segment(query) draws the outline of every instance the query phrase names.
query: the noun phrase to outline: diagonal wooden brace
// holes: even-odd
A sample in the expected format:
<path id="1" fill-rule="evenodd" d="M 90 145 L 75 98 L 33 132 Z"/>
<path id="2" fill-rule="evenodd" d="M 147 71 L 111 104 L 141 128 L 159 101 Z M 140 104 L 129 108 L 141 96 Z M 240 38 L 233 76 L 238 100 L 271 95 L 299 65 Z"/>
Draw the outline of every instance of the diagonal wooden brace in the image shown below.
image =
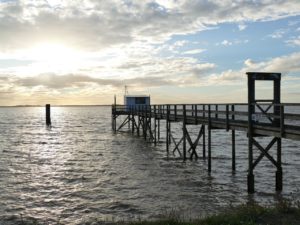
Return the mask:
<path id="1" fill-rule="evenodd" d="M 171 133 L 170 135 L 172 140 L 175 146 L 175 148 L 173 150 L 173 155 L 176 150 L 177 150 L 180 156 L 182 156 L 182 155 L 179 149 L 179 146 L 183 140 L 183 137 L 180 139 L 178 143 L 176 143 L 176 141 L 172 135 Z"/>
<path id="2" fill-rule="evenodd" d="M 191 156 L 190 154 L 190 159 L 192 159 L 195 154 L 195 156 L 196 160 L 198 157 L 198 155 L 196 151 L 196 148 L 202 135 L 203 135 L 203 131 L 204 127 L 202 126 L 195 141 L 193 143 L 190 136 L 187 130 L 186 131 L 187 136 L 186 134 L 186 136 L 189 143 L 190 147 L 188 151 L 188 152 L 192 151 Z"/>
<path id="3" fill-rule="evenodd" d="M 253 137 L 253 144 L 262 152 L 261 154 L 255 162 L 255 163 L 252 165 L 254 170 L 254 166 L 258 165 L 257 164 L 261 159 L 262 158 L 265 156 L 274 164 L 277 169 L 279 166 L 278 164 L 274 159 L 268 152 L 268 151 L 273 145 L 276 141 L 278 139 L 274 138 L 267 147 L 265 150 Z M 258 161 L 257 163 L 256 162 L 257 161 Z"/>
<path id="4" fill-rule="evenodd" d="M 269 109 L 270 109 L 273 104 L 269 105 L 267 109 L 265 110 L 258 104 L 255 105 L 261 110 L 261 111 L 265 116 L 266 114 L 266 116 L 271 123 L 273 123 L 273 121 L 267 113 Z"/>

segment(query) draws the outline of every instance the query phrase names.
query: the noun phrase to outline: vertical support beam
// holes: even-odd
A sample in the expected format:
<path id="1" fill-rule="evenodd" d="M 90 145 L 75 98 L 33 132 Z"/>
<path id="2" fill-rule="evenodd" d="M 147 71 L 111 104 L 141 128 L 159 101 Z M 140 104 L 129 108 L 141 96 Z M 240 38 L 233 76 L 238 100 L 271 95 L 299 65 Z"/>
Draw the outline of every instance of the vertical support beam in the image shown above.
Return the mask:
<path id="1" fill-rule="evenodd" d="M 147 115 L 148 117 L 147 122 L 147 126 L 149 130 L 149 136 L 151 141 L 153 141 L 152 132 L 152 110 L 151 106 L 147 106 L 147 113 L 148 111 Z"/>
<path id="2" fill-rule="evenodd" d="M 160 139 L 160 119 L 158 119 L 158 126 L 157 129 L 158 127 L 157 133 L 158 131 L 157 136 L 158 142 Z"/>
<path id="3" fill-rule="evenodd" d="M 203 121 L 203 128 L 204 126 L 203 135 L 203 143 L 201 144 L 203 144 L 202 148 L 203 146 L 203 159 L 207 158 L 206 157 L 206 146 L 205 139 L 206 141 L 205 132 L 206 129 Z M 204 121 L 205 116 L 205 112 L 206 108 L 204 104 L 202 107 L 202 112 L 203 110 L 202 115 Z"/>
<path id="4" fill-rule="evenodd" d="M 143 134 L 145 141 L 147 138 L 147 114 L 145 104 L 143 107 Z"/>
<path id="5" fill-rule="evenodd" d="M 280 134 L 281 138 L 284 138 L 285 136 L 285 130 L 284 123 L 285 125 L 284 118 L 284 106 L 282 105 L 280 105 Z"/>
<path id="6" fill-rule="evenodd" d="M 114 126 L 115 112 L 115 107 L 116 106 L 112 105 L 112 109 L 111 122 L 112 130 L 115 131 Z"/>
<path id="7" fill-rule="evenodd" d="M 281 148 L 282 142 L 281 138 L 277 138 L 277 163 L 276 180 L 276 191 L 282 191 L 282 169 L 281 152 Z"/>
<path id="8" fill-rule="evenodd" d="M 186 134 L 187 130 L 186 125 L 186 105 L 181 106 L 183 107 L 183 160 L 186 160 Z"/>
<path id="9" fill-rule="evenodd" d="M 140 136 L 140 132 L 141 120 L 141 116 L 140 115 L 141 111 L 141 107 L 142 106 L 138 105 L 138 122 L 137 131 L 137 135 Z"/>
<path id="10" fill-rule="evenodd" d="M 254 80 L 249 74 L 248 76 L 248 166 L 247 185 L 248 193 L 254 193 L 254 183 L 253 164 L 253 127 L 252 114 L 254 114 L 255 107 L 254 102 L 255 104 L 255 84 Z"/>
<path id="11" fill-rule="evenodd" d="M 218 105 L 215 105 L 215 118 L 218 119 Z"/>
<path id="12" fill-rule="evenodd" d="M 132 121 L 131 126 L 132 124 L 131 130 L 132 134 L 134 134 L 135 126 L 134 128 L 135 124 L 134 111 L 136 109 L 132 109 L 131 114 L 131 123 Z"/>
<path id="13" fill-rule="evenodd" d="M 154 143 L 156 146 L 157 142 L 157 120 L 156 117 L 157 119 L 156 105 L 154 105 Z"/>
<path id="14" fill-rule="evenodd" d="M 236 169 L 236 158 L 235 143 L 235 131 L 232 127 L 232 171 L 235 171 Z M 234 110 L 235 112 L 235 106 L 233 105 L 231 105 L 232 116 L 231 117 L 232 121 L 236 120 L 235 119 Z"/>
<path id="15" fill-rule="evenodd" d="M 276 181 L 276 191 L 282 191 L 282 171 L 281 152 L 282 142 L 281 138 L 284 134 L 284 110 L 283 106 L 279 105 L 281 101 L 280 98 L 281 94 L 280 85 L 280 76 L 279 79 L 275 79 L 274 82 L 274 88 L 273 92 L 274 96 L 274 104 L 275 102 L 274 109 L 274 113 L 276 116 L 280 116 L 280 119 L 276 118 L 275 120 L 274 118 L 274 125 L 281 128 L 280 129 L 281 137 L 277 138 L 277 162 Z"/>
<path id="16" fill-rule="evenodd" d="M 211 105 L 208 105 L 208 171 L 210 174 L 211 170 Z"/>
<path id="17" fill-rule="evenodd" d="M 204 124 L 202 125 L 203 127 L 203 134 L 202 137 L 203 137 L 202 141 L 203 139 L 202 144 L 203 150 L 202 148 L 203 154 L 203 159 L 206 159 L 206 140 L 205 142 L 206 138 L 205 135 L 206 130 L 205 132 L 206 129 Z"/>
<path id="18" fill-rule="evenodd" d="M 51 126 L 51 113 L 50 104 L 46 104 L 45 108 L 46 110 L 46 124 L 47 126 Z"/>
<path id="19" fill-rule="evenodd" d="M 170 123 L 169 119 L 170 111 L 170 105 L 167 105 L 167 110 L 166 114 L 167 112 L 166 119 L 166 150 L 169 155 L 169 143 L 170 129 L 169 131 L 170 127 L 169 125 Z"/>
<path id="20" fill-rule="evenodd" d="M 274 108 L 274 113 L 276 116 L 280 116 L 280 105 L 279 105 L 281 101 L 280 98 L 281 93 L 279 92 L 281 92 L 280 87 L 280 79 L 275 79 L 273 82 L 273 86 Z M 273 125 L 279 127 L 280 125 L 280 120 L 279 118 L 275 118 L 273 121 Z"/>

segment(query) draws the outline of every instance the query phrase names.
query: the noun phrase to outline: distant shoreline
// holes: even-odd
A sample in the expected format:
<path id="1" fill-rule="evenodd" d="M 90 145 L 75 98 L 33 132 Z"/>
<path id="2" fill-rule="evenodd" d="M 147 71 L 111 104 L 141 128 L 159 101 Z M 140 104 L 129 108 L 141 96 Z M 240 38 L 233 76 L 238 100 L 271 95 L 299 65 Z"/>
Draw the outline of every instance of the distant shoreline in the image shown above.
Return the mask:
<path id="1" fill-rule="evenodd" d="M 50 105 L 53 107 L 104 107 L 111 106 L 111 104 L 107 105 Z M 45 105 L 13 105 L 11 106 L 0 106 L 0 108 L 7 108 L 22 107 L 45 107 Z"/>

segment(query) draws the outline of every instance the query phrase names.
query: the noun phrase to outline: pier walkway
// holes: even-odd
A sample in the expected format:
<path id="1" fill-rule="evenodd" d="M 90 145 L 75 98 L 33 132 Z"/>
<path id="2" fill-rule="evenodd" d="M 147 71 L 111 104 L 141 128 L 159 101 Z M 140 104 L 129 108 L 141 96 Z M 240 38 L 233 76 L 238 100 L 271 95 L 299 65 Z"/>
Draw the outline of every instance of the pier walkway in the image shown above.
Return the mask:
<path id="1" fill-rule="evenodd" d="M 235 131 L 244 131 L 248 139 L 248 168 L 247 185 L 249 193 L 254 193 L 254 170 L 260 161 L 265 157 L 275 166 L 276 170 L 276 191 L 282 191 L 282 167 L 281 156 L 282 152 L 281 145 L 282 138 L 296 140 L 300 140 L 300 104 L 292 103 L 280 103 L 280 82 L 281 74 L 275 73 L 247 73 L 248 77 L 248 104 L 176 104 L 154 105 L 138 106 L 112 105 L 112 129 L 116 132 L 127 125 L 133 134 L 141 135 L 146 139 L 152 141 L 155 145 L 160 139 L 161 128 L 160 120 L 165 121 L 165 140 L 167 153 L 176 151 L 181 156 L 183 160 L 189 159 L 200 158 L 195 148 L 199 147 L 199 141 L 202 140 L 202 158 L 208 158 L 208 171 L 211 172 L 211 131 L 215 129 L 223 129 L 232 133 L 232 170 L 235 171 Z M 269 100 L 267 99 L 259 100 L 255 99 L 255 80 L 265 80 L 274 82 L 274 99 Z M 182 138 L 177 142 L 172 135 L 171 124 L 175 122 L 182 123 Z M 192 139 L 187 128 L 188 125 L 199 125 L 199 132 L 195 140 Z M 271 142 L 264 148 L 258 141 L 262 140 L 255 137 L 271 137 Z M 253 150 L 258 150 L 261 154 L 256 158 L 254 158 Z M 276 149 L 276 155 L 272 156 L 269 151 L 272 147 Z M 117 118 L 124 118 L 125 115 L 125 119 L 117 126 Z"/>

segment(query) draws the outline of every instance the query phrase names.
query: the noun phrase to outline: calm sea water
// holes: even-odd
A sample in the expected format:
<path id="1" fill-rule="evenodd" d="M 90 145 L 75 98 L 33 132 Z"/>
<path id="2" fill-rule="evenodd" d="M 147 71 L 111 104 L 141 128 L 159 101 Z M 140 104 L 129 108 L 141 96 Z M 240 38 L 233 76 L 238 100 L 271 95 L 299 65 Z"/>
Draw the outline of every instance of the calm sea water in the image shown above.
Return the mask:
<path id="1" fill-rule="evenodd" d="M 169 214 L 175 214 L 185 218 L 195 218 L 220 211 L 230 204 L 237 204 L 253 201 L 265 204 L 272 204 L 282 197 L 300 199 L 300 142 L 283 139 L 283 178 L 284 190 L 280 196 L 275 193 L 275 169 L 271 163 L 264 158 L 255 171 L 255 187 L 257 191 L 254 195 L 248 195 L 246 189 L 247 161 L 247 140 L 245 132 L 237 132 L 236 142 L 237 160 L 237 170 L 234 175 L 231 170 L 231 134 L 221 130 L 213 130 L 212 143 L 212 174 L 207 173 L 207 161 L 201 159 L 183 162 L 172 155 L 167 156 L 164 142 L 154 145 L 125 131 L 114 134 L 111 130 L 111 107 L 52 107 L 52 129 L 46 128 L 44 107 L 15 107 L 0 109 L 0 224 L 13 224 L 21 220 L 25 221 L 35 219 L 43 224 L 83 224 L 97 219 L 105 221 L 120 220 L 157 219 Z M 173 135 L 179 140 L 181 132 L 180 124 L 172 124 Z M 188 126 L 193 137 L 198 132 L 199 126 Z M 162 130 L 161 137 L 164 141 L 164 123 L 161 123 Z M 271 153 L 275 153 L 274 148 Z"/>

